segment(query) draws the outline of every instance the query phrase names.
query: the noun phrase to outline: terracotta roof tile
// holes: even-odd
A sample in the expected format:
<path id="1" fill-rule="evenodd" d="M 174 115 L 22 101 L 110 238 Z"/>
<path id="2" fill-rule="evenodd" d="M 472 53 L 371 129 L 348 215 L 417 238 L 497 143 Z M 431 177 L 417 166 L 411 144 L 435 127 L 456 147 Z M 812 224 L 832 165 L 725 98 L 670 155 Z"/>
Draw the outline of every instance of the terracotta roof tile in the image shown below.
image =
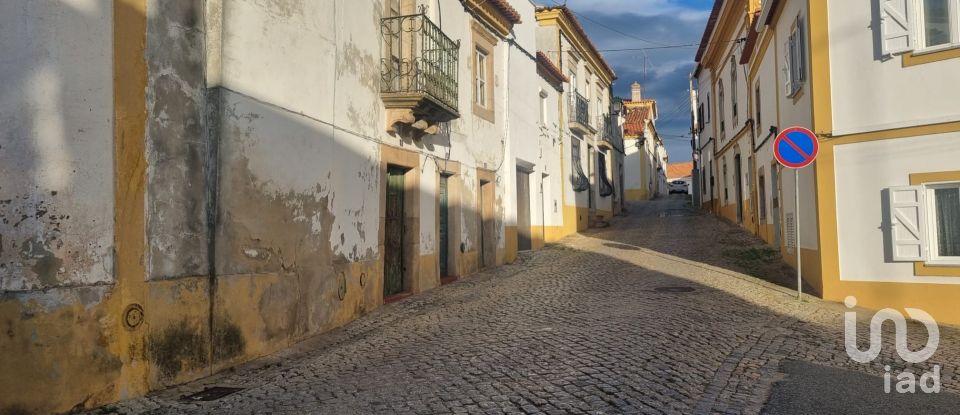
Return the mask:
<path id="1" fill-rule="evenodd" d="M 556 65 L 551 61 L 547 55 L 542 52 L 538 51 L 536 55 L 537 59 L 538 69 L 542 70 L 547 75 L 553 78 L 561 83 L 568 82 L 568 79 Z"/>
<path id="2" fill-rule="evenodd" d="M 643 134 L 646 124 L 649 119 L 650 109 L 649 107 L 633 108 L 627 112 L 624 127 L 624 136 L 639 136 Z"/>
<path id="3" fill-rule="evenodd" d="M 692 174 L 693 168 L 693 162 L 676 163 L 668 164 L 667 169 L 667 178 L 681 178 L 693 175 Z"/>
<path id="4" fill-rule="evenodd" d="M 507 0 L 486 0 L 492 5 L 500 11 L 503 15 L 507 17 L 510 22 L 514 24 L 518 24 L 521 23 L 521 16 L 518 11 L 509 4 Z"/>
<path id="5" fill-rule="evenodd" d="M 754 24 L 751 25 L 739 64 L 748 64 L 757 46 L 757 43 L 759 39 L 759 33 L 758 28 L 759 24 L 758 19 L 760 13 L 759 11 L 754 14 L 753 19 Z"/>

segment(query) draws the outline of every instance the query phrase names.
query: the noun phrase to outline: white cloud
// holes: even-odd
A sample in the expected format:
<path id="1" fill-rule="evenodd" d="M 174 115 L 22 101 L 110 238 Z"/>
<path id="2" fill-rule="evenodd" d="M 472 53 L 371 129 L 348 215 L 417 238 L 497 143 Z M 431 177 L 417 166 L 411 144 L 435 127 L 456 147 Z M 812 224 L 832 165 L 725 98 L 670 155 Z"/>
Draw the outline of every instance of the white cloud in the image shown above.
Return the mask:
<path id="1" fill-rule="evenodd" d="M 592 13 L 608 15 L 621 15 L 625 13 L 641 16 L 648 16 L 669 15 L 682 20 L 705 20 L 709 14 L 709 10 L 701 10 L 688 7 L 680 4 L 675 0 L 554 0 L 536 0 L 541 4 L 549 6 L 564 3 L 577 13 Z"/>

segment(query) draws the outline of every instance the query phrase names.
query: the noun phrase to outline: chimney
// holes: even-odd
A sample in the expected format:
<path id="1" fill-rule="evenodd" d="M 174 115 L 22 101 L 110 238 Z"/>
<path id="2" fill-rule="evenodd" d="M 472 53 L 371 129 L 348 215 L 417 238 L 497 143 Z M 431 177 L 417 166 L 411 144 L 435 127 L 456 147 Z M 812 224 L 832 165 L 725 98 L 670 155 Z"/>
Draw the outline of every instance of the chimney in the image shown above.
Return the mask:
<path id="1" fill-rule="evenodd" d="M 632 83 L 631 91 L 632 89 L 632 95 L 631 100 L 634 102 L 638 102 L 642 100 L 642 89 L 641 85 L 637 82 Z"/>

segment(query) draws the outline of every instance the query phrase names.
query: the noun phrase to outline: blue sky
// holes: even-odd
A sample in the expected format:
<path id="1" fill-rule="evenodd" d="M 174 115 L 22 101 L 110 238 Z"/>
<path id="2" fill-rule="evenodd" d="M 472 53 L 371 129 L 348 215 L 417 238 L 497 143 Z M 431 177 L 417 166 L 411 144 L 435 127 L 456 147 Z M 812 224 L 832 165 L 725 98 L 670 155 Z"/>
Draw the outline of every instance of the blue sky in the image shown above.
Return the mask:
<path id="1" fill-rule="evenodd" d="M 609 49 L 626 49 L 695 44 L 699 43 L 714 0 L 566 0 L 566 4 L 575 13 L 594 43 L 614 69 L 618 77 L 614 85 L 614 93 L 623 97 L 630 97 L 630 86 L 635 80 L 644 85 L 644 98 L 657 99 L 660 116 L 657 127 L 667 147 L 671 162 L 689 161 L 691 157 L 689 138 L 689 104 L 688 77 L 694 66 L 696 47 L 657 49 L 642 51 L 602 51 Z M 563 4 L 565 0 L 536 0 L 541 5 Z"/>

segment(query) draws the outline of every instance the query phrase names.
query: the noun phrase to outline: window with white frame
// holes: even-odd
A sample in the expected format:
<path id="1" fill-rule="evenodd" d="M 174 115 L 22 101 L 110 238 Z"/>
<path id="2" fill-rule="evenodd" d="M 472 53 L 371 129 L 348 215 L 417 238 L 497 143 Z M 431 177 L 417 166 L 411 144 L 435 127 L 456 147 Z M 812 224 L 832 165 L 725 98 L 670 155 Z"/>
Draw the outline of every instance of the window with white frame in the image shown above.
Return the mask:
<path id="1" fill-rule="evenodd" d="M 785 82 L 784 87 L 786 95 L 791 97 L 797 94 L 801 89 L 806 80 L 806 67 L 807 49 L 805 20 L 802 16 L 798 16 L 792 28 L 784 49 L 784 67 L 783 69 Z"/>
<path id="2" fill-rule="evenodd" d="M 960 0 L 920 0 L 919 10 L 919 32 L 921 48 L 937 48 L 960 44 L 960 32 L 958 18 Z"/>
<path id="3" fill-rule="evenodd" d="M 928 208 L 932 218 L 930 222 L 931 237 L 930 262 L 943 262 L 960 265 L 960 182 L 927 186 L 928 198 L 931 202 Z"/>
<path id="4" fill-rule="evenodd" d="M 916 186 L 894 187 L 889 190 L 889 200 L 888 204 L 890 229 L 889 236 L 893 250 L 893 260 L 905 262 L 924 262 L 930 265 L 960 265 L 960 182 L 948 182 L 944 183 L 930 183 Z"/>
<path id="5" fill-rule="evenodd" d="M 937 51 L 960 46 L 960 0 L 880 0 L 880 30 L 882 50 L 883 55 L 893 55 L 915 51 L 920 53 Z"/>
<path id="6" fill-rule="evenodd" d="M 475 103 L 485 108 L 487 104 L 487 85 L 488 81 L 487 74 L 487 61 L 488 57 L 486 52 L 480 49 L 476 49 L 475 52 L 476 56 L 475 61 L 475 73 L 476 79 L 475 84 L 476 88 L 475 95 Z"/>

